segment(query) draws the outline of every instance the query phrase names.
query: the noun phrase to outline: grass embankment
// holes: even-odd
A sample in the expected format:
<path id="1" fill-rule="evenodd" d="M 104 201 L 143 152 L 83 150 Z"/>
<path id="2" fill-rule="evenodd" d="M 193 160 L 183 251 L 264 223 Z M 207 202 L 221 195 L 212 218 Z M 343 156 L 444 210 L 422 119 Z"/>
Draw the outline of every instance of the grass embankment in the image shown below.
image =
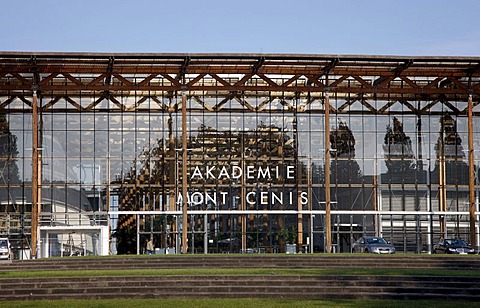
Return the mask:
<path id="1" fill-rule="evenodd" d="M 49 300 L 27 301 L 12 301 L 0 302 L 0 308 L 33 307 L 45 307 L 49 308 L 70 307 L 74 308 L 81 307 L 133 307 L 138 308 L 149 307 L 172 307 L 187 308 L 194 307 L 198 308 L 227 307 L 331 307 L 370 307 L 374 308 L 389 307 L 427 308 L 432 307 L 439 308 L 454 307 L 480 307 L 480 303 L 472 302 L 424 300 L 411 300 L 405 301 L 395 300 L 303 300 L 241 298 L 243 299 L 130 299 L 96 300 Z M 98 276 L 131 276 L 164 275 L 288 275 L 392 275 L 417 276 L 467 276 L 480 277 L 480 271 L 474 270 L 428 269 L 404 269 L 364 268 L 306 269 L 284 268 L 280 269 L 274 268 L 250 268 L 246 269 L 230 268 L 185 268 L 181 269 L 130 269 L 96 270 L 47 270 L 3 272 L 0 269 L 0 278 L 75 277 Z"/>
<path id="2" fill-rule="evenodd" d="M 357 307 L 379 308 L 383 307 L 394 308 L 406 307 L 411 308 L 427 308 L 472 307 L 480 307 L 480 303 L 456 301 L 452 302 L 446 301 L 420 300 L 410 301 L 388 300 L 296 300 L 274 299 L 187 299 L 183 300 L 179 299 L 149 299 L 139 300 L 133 299 L 131 300 L 58 300 L 26 301 L 18 301 L 0 302 L 0 307 L 17 308 L 21 307 L 44 308 L 62 308 L 66 307 L 73 308 L 93 307 L 102 308 L 132 307 L 139 308 L 164 307 L 187 308 L 208 308 L 221 307 L 238 308 L 267 307 L 300 307 L 304 308 L 317 307 L 342 308 Z"/>
<path id="3" fill-rule="evenodd" d="M 266 268 L 248 268 L 244 269 L 234 268 L 191 268 L 193 269 L 184 268 L 182 269 L 135 269 L 91 270 L 48 270 L 0 272 L 0 278 L 28 278 L 51 277 L 77 277 L 100 276 L 131 276 L 176 275 L 276 275 L 367 275 L 389 275 L 412 276 L 467 276 L 480 277 L 480 271 L 474 270 L 454 270 L 446 269 L 442 270 L 436 269 L 387 269 L 383 268 L 365 269 L 350 269 L 346 268 L 330 269 L 288 269 Z"/>

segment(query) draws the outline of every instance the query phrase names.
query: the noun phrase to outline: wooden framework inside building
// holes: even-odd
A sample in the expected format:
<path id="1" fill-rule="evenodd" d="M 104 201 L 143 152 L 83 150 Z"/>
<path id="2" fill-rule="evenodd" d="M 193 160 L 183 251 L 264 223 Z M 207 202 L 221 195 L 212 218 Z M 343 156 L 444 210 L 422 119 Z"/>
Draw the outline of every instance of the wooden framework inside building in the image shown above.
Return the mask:
<path id="1" fill-rule="evenodd" d="M 474 108 L 480 103 L 480 57 L 430 57 L 261 54 L 142 54 L 0 52 L 0 113 L 19 112 L 31 112 L 33 132 L 38 132 L 38 114 L 42 112 L 62 112 L 71 113 L 95 111 L 98 104 L 106 99 L 111 103 L 108 112 L 141 111 L 146 100 L 155 101 L 159 112 L 182 113 L 184 123 L 186 112 L 240 112 L 271 113 L 276 111 L 268 107 L 273 101 L 279 101 L 289 113 L 324 113 L 326 125 L 330 114 L 406 114 L 421 115 L 442 113 L 434 107 L 440 105 L 451 114 L 468 116 L 469 138 L 470 243 L 475 243 L 474 156 L 472 118 L 480 115 Z M 36 224 L 38 219 L 41 179 L 38 175 L 41 165 L 41 152 L 38 145 L 38 138 L 33 138 L 32 221 L 32 243 L 34 256 L 36 249 Z M 28 107 L 20 110 L 9 109 L 9 105 L 19 99 Z M 342 104 L 335 106 L 331 105 L 328 98 L 334 96 L 342 100 Z M 254 97 L 263 100 L 259 105 L 252 105 L 247 99 Z M 182 161 L 186 164 L 186 141 L 183 140 Z M 68 108 L 55 108 L 60 100 L 67 102 Z M 378 106 L 371 102 L 384 99 L 388 103 Z M 309 108 L 315 102 L 320 102 L 322 108 Z M 226 103 L 231 100 L 237 101 L 236 107 L 231 107 Z M 351 105 L 359 103 L 363 108 L 350 109 Z M 327 233 L 327 249 L 331 244 L 331 238 Z M 186 125 L 182 125 L 183 137 L 186 138 Z M 465 103 L 461 109 L 452 101 Z M 329 194 L 326 194 L 327 212 L 329 209 Z M 186 178 L 184 174 L 183 191 L 187 188 Z M 326 189 L 329 192 L 329 179 L 325 179 Z M 123 97 L 133 98 L 127 104 Z M 219 98 L 213 103 L 207 97 Z M 187 99 L 197 103 L 187 105 Z M 399 103 L 403 108 L 393 109 Z M 91 99 L 79 101 L 79 97 Z M 327 145 L 330 137 L 325 136 Z"/>

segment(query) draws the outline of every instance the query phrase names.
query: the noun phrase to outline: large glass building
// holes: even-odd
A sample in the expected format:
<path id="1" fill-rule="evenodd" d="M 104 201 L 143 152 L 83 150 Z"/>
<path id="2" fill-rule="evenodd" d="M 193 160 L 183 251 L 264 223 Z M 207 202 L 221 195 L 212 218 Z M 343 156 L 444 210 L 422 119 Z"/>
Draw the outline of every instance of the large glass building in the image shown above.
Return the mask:
<path id="1" fill-rule="evenodd" d="M 383 236 L 401 252 L 431 252 L 432 245 L 441 237 L 463 238 L 475 245 L 479 242 L 478 178 L 480 127 L 480 58 L 239 54 L 154 54 L 4 53 L 0 54 L 0 235 L 10 237 L 17 258 L 64 256 L 70 255 L 144 253 L 146 240 L 153 237 L 157 253 L 350 252 L 352 243 L 363 235 Z"/>

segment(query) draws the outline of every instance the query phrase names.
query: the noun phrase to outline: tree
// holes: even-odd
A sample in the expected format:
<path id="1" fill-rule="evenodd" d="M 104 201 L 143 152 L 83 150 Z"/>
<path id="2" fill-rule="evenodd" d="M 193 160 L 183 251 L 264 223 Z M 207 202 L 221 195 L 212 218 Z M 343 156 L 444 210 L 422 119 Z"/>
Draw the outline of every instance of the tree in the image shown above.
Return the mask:
<path id="1" fill-rule="evenodd" d="M 441 116 L 440 122 L 441 126 L 441 130 L 435 146 L 435 150 L 437 158 L 443 155 L 446 159 L 463 160 L 465 156 L 463 149 L 462 140 L 458 134 L 457 131 L 456 121 L 448 114 Z"/>
<path id="2" fill-rule="evenodd" d="M 439 165 L 442 159 L 445 163 L 445 176 L 447 184 L 468 184 L 468 166 L 465 161 L 465 154 L 461 137 L 458 135 L 457 130 L 456 121 L 449 114 L 445 114 L 440 119 L 440 131 L 439 136 L 435 145 L 436 161 L 432 179 L 438 182 L 438 173 Z"/>
<path id="3" fill-rule="evenodd" d="M 9 125 L 6 117 L 4 114 L 0 114 L 0 184 L 16 184 L 20 183 L 19 173 L 17 164 L 18 156 L 17 141 L 17 137 L 11 133 L 9 129 Z"/>
<path id="4" fill-rule="evenodd" d="M 401 176 L 405 177 L 408 172 L 415 171 L 415 163 L 411 139 L 405 133 L 403 129 L 403 125 L 395 116 L 393 119 L 393 128 L 389 123 L 387 126 L 387 131 L 385 135 L 383 148 L 385 153 L 386 164 L 388 172 L 392 175 Z"/>
<path id="5" fill-rule="evenodd" d="M 358 163 L 355 159 L 355 146 L 356 142 L 352 132 L 345 122 L 340 121 L 337 128 L 333 129 L 330 135 L 331 149 L 331 184 L 335 187 L 332 193 L 337 204 L 337 209 L 361 209 L 365 206 L 362 202 L 361 194 L 366 192 L 356 184 L 362 183 L 363 176 Z"/>
<path id="6" fill-rule="evenodd" d="M 340 121 L 338 127 L 333 130 L 330 135 L 331 151 L 331 157 L 333 158 L 331 168 L 331 182 L 344 184 L 353 183 L 361 183 L 362 179 L 362 173 L 358 164 L 355 158 L 355 146 L 356 142 L 352 132 L 345 122 Z"/>

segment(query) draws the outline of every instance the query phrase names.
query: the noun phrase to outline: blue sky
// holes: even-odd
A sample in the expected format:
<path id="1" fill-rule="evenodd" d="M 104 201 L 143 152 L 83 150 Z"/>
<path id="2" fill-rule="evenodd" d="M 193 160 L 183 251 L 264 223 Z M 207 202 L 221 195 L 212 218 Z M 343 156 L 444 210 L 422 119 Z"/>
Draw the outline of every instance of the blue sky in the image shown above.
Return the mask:
<path id="1" fill-rule="evenodd" d="M 95 0 L 16 0 L 12 1 L 2 0 L 0 34 L 0 51 L 64 52 L 156 52 L 205 53 L 288 53 L 319 54 L 402 55 L 480 56 L 480 28 L 478 24 L 480 0 L 376 0 L 372 1 L 350 0 L 299 0 L 291 1 L 271 0 L 211 1 Z"/>

